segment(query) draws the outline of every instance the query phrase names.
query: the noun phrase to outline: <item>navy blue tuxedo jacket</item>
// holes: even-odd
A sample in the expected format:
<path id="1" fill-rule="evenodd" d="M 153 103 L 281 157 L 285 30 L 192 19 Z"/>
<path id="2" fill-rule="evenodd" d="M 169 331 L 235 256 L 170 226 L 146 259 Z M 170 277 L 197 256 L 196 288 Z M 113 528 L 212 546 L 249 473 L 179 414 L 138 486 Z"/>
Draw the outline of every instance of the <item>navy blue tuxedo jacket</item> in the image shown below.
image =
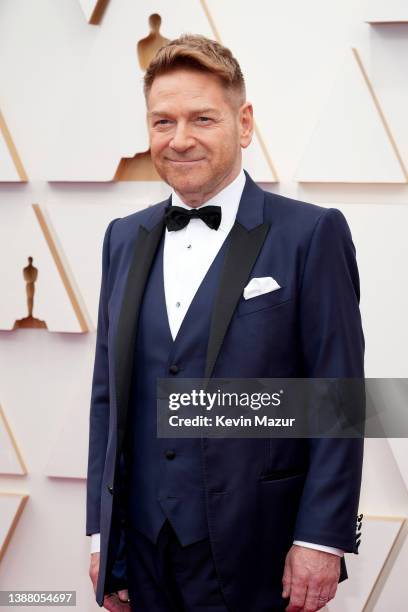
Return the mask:
<path id="1" fill-rule="evenodd" d="M 205 377 L 319 377 L 364 377 L 364 340 L 359 309 L 359 279 L 354 247 L 348 225 L 340 210 L 308 204 L 263 191 L 248 175 L 225 258 L 208 339 Z M 224 596 L 233 611 L 268 610 L 273 596 L 272 589 L 280 587 L 285 556 L 294 539 L 326 545 L 357 553 L 356 525 L 363 455 L 363 439 L 202 439 L 202 452 L 207 519 L 213 554 Z M 164 229 L 163 215 L 167 200 L 110 223 L 104 237 L 102 275 L 90 415 L 86 534 L 101 532 L 101 557 L 96 599 L 101 606 L 104 593 L 126 584 L 122 500 L 124 482 L 122 455 L 138 315 L 148 274 Z M 245 301 L 242 291 L 252 277 L 272 276 L 282 288 Z M 348 577 L 343 559 L 340 580 Z"/>

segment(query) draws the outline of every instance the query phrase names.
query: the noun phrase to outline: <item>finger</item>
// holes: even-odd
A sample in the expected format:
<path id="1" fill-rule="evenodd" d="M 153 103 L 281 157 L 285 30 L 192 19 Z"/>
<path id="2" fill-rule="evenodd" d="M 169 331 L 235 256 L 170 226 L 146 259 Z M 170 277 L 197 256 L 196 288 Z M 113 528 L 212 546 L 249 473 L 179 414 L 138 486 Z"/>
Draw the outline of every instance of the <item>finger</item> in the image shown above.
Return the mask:
<path id="1" fill-rule="evenodd" d="M 333 599 L 334 598 L 337 591 L 338 584 L 337 580 L 336 582 L 334 582 L 329 591 L 329 599 Z"/>
<path id="2" fill-rule="evenodd" d="M 320 598 L 321 589 L 314 584 L 309 584 L 306 595 L 305 600 L 304 608 L 305 612 L 315 612 L 321 609 L 322 606 Z M 326 601 L 325 599 L 323 606 L 325 605 Z"/>
<path id="3" fill-rule="evenodd" d="M 322 589 L 319 594 L 318 598 L 317 599 L 317 607 L 313 609 L 316 610 L 320 610 L 325 607 L 325 605 L 329 602 L 330 598 L 329 593 L 327 589 L 326 590 Z"/>
<path id="4" fill-rule="evenodd" d="M 329 586 L 324 586 L 319 594 L 318 603 L 320 607 L 317 609 L 320 609 L 324 607 L 328 602 L 331 599 L 330 594 L 331 584 L 327 585 Z"/>
<path id="5" fill-rule="evenodd" d="M 306 583 L 300 582 L 295 582 L 292 580 L 290 592 L 290 600 L 285 612 L 298 612 L 303 609 L 305 601 L 306 593 Z"/>

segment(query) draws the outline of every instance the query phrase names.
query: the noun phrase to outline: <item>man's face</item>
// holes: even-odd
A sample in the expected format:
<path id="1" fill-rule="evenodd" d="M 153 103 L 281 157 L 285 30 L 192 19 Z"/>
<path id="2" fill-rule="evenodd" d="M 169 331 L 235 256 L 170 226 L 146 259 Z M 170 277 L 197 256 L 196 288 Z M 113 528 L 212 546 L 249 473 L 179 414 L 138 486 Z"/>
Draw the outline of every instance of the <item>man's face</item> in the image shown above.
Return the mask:
<path id="1" fill-rule="evenodd" d="M 253 126 L 251 103 L 240 104 L 238 93 L 226 91 L 218 77 L 211 74 L 190 69 L 177 69 L 171 72 L 156 77 L 147 98 L 147 114 L 152 160 L 161 178 L 175 189 L 186 203 L 197 206 L 214 195 L 230 182 L 238 173 L 241 166 L 241 147 L 246 147 L 251 142 Z"/>

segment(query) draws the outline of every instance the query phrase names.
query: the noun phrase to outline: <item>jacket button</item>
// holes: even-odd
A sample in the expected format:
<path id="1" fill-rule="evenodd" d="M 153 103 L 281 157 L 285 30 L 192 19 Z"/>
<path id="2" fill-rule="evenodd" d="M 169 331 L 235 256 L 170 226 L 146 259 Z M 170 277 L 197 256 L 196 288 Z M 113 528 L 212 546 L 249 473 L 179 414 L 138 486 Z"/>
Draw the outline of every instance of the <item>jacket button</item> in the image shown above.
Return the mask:
<path id="1" fill-rule="evenodd" d="M 171 460 L 175 458 L 176 454 L 173 450 L 166 450 L 165 453 L 166 458 L 169 460 Z"/>
<path id="2" fill-rule="evenodd" d="M 113 486 L 109 485 L 107 485 L 107 488 L 110 493 L 113 494 Z"/>
<path id="3" fill-rule="evenodd" d="M 169 368 L 169 372 L 174 375 L 178 373 L 179 371 L 179 366 L 175 364 L 172 364 Z"/>

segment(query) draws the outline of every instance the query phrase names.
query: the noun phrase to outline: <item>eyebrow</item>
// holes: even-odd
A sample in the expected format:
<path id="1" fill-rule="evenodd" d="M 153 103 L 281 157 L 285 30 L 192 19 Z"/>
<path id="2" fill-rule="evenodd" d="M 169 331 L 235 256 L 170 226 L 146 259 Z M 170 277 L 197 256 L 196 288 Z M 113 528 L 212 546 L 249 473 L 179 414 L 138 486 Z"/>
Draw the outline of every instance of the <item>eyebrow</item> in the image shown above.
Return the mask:
<path id="1" fill-rule="evenodd" d="M 202 108 L 191 111 L 189 114 L 198 115 L 206 114 L 211 113 L 216 113 L 219 111 L 215 108 L 211 107 L 206 107 L 208 108 Z M 173 114 L 171 112 L 167 112 L 164 110 L 162 111 L 159 110 L 155 111 L 151 111 L 147 113 L 149 117 L 168 115 L 169 115 Z"/>

